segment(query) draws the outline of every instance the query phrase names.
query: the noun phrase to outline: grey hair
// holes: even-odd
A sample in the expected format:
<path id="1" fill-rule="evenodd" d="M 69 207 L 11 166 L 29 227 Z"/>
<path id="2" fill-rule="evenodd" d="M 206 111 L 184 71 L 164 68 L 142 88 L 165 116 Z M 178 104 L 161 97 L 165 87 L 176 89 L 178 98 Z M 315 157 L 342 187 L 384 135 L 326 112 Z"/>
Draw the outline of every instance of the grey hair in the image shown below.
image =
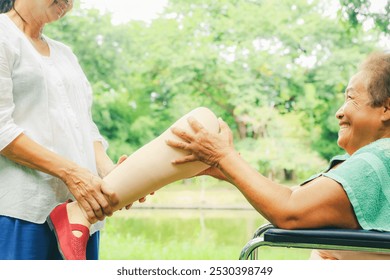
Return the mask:
<path id="1" fill-rule="evenodd" d="M 368 82 L 367 89 L 371 96 L 371 106 L 375 107 L 382 106 L 390 96 L 390 52 L 386 51 L 381 52 L 380 51 L 372 53 L 360 66 L 360 70 L 364 71 L 368 76 Z"/>

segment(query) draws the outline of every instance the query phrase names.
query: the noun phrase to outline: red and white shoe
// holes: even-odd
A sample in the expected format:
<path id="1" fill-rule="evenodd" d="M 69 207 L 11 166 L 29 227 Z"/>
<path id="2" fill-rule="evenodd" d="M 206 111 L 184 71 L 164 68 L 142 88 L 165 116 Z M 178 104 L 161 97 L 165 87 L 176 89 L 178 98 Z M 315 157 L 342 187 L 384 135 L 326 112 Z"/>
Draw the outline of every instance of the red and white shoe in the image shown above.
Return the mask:
<path id="1" fill-rule="evenodd" d="M 67 207 L 68 201 L 55 207 L 50 214 L 47 219 L 48 224 L 51 230 L 54 231 L 57 241 L 58 247 L 63 259 L 68 260 L 86 260 L 86 249 L 88 240 L 90 235 L 89 228 L 83 225 L 79 224 L 70 224 L 68 217 L 67 211 Z M 73 231 L 78 231 L 82 233 L 82 236 L 78 237 L 73 234 Z"/>

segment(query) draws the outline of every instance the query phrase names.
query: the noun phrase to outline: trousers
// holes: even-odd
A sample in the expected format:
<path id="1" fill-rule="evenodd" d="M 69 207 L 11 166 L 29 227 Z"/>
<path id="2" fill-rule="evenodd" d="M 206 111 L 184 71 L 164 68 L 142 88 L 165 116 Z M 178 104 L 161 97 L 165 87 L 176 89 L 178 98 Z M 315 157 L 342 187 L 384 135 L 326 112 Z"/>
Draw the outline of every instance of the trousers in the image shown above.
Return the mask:
<path id="1" fill-rule="evenodd" d="M 18 219 L 0 215 L 0 260 L 61 260 L 62 258 L 58 248 L 54 232 L 51 231 L 47 223 L 41 224 L 33 223 Z M 100 233 L 96 231 L 89 239 L 87 247 L 87 260 L 98 260 L 99 244 Z"/>

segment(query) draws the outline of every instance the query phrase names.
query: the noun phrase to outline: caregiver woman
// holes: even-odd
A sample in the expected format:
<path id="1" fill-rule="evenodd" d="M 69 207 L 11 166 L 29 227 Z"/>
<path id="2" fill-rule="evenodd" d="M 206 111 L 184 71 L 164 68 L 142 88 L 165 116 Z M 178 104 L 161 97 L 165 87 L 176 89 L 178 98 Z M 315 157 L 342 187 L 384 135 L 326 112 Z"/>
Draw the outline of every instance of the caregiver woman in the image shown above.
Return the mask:
<path id="1" fill-rule="evenodd" d="M 70 48 L 43 35 L 44 26 L 61 18 L 72 8 L 73 0 L 0 0 L 0 99 L 0 259 L 61 259 L 54 234 L 50 230 L 45 219 L 56 205 L 70 199 L 76 199 L 83 208 L 92 223 L 111 215 L 117 198 L 107 190 L 101 178 L 111 171 L 115 166 L 105 153 L 104 141 L 91 118 L 91 107 L 92 97 L 91 88 L 75 56 Z M 98 259 L 98 230 L 103 225 L 99 222 L 91 229 L 94 233 L 89 240 L 87 258 Z"/>

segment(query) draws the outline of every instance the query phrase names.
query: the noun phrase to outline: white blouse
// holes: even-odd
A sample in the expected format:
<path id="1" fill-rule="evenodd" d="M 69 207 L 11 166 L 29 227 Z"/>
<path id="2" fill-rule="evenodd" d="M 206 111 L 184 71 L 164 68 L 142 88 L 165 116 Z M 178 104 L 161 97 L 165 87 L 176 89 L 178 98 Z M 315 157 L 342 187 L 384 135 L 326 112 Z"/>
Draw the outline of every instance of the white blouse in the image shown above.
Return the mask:
<path id="1" fill-rule="evenodd" d="M 19 135 L 23 133 L 41 145 L 62 156 L 97 174 L 93 145 L 93 141 L 101 141 L 106 145 L 91 117 L 92 93 L 90 85 L 77 60 L 71 49 L 63 44 L 45 37 L 50 47 L 50 57 L 45 57 L 38 52 L 27 38 L 5 14 L 0 14 L 0 151 L 9 144 Z M 57 204 L 73 197 L 63 182 L 59 179 L 47 174 L 24 167 L 0 155 L 0 215 L 8 216 L 36 223 L 43 223 L 50 212 Z"/>

